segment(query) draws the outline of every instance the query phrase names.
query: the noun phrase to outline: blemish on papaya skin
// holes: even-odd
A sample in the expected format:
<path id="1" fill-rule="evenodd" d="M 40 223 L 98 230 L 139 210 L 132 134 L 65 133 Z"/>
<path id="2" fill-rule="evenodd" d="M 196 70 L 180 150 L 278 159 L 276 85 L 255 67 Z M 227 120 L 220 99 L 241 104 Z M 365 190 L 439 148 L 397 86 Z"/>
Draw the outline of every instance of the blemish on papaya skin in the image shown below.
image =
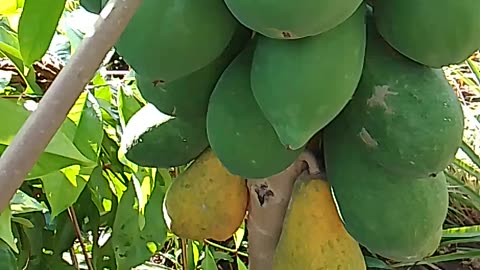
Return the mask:
<path id="1" fill-rule="evenodd" d="M 262 183 L 262 184 L 259 185 L 255 187 L 255 192 L 257 195 L 258 200 L 260 204 L 260 206 L 263 206 L 267 200 L 268 201 L 270 198 L 275 196 L 274 192 L 270 189 L 269 189 L 268 185 Z"/>
<path id="2" fill-rule="evenodd" d="M 166 82 L 163 80 L 154 80 L 152 83 L 154 87 L 159 86 L 157 85 L 162 85 Z"/>
<path id="3" fill-rule="evenodd" d="M 362 129 L 359 134 L 360 137 L 365 144 L 370 147 L 378 147 L 378 143 L 365 128 L 362 128 Z"/>
<path id="4" fill-rule="evenodd" d="M 300 38 L 294 34 L 290 31 L 282 30 L 274 28 L 269 28 L 266 30 L 270 31 L 280 38 L 285 39 L 295 39 Z"/>
<path id="5" fill-rule="evenodd" d="M 393 109 L 387 105 L 387 104 L 386 100 L 388 95 L 398 95 L 398 93 L 389 91 L 389 86 L 387 85 L 377 85 L 379 86 L 375 86 L 373 95 L 367 100 L 367 106 L 371 107 L 375 107 L 377 106 L 381 107 L 385 109 L 385 113 L 389 114 L 393 114 Z"/>

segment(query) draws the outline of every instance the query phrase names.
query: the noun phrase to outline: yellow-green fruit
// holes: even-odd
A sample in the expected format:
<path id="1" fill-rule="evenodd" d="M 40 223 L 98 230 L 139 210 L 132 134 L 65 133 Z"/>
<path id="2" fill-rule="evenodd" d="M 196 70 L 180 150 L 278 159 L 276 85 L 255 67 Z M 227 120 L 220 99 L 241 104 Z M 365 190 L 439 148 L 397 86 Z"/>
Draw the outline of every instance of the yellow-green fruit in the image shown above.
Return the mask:
<path id="1" fill-rule="evenodd" d="M 163 213 L 168 227 L 176 236 L 194 240 L 212 239 L 220 241 L 228 239 L 241 225 L 245 216 L 248 202 L 248 191 L 245 179 L 231 174 L 226 170 L 210 148 L 207 148 L 194 162 L 191 166 L 174 180 L 166 193 L 163 208 Z"/>
<path id="2" fill-rule="evenodd" d="M 309 179 L 307 180 L 297 180 L 294 187 L 290 203 L 286 213 L 282 232 L 277 246 L 273 264 L 273 270 L 289 270 L 293 269 L 312 270 L 323 269 L 328 270 L 332 269 L 339 270 L 363 270 L 367 268 L 358 243 L 348 234 L 338 214 L 337 209 L 330 190 L 330 186 L 327 182 L 320 179 Z"/>

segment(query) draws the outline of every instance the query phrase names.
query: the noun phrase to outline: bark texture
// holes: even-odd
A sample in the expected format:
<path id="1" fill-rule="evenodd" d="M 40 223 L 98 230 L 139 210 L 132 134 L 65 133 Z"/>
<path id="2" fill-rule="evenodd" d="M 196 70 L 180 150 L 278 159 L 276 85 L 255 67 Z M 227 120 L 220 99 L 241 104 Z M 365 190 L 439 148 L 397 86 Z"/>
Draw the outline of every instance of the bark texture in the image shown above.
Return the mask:
<path id="1" fill-rule="evenodd" d="M 255 179 L 246 179 L 250 194 L 247 220 L 249 249 L 249 270 L 272 270 L 272 262 L 275 251 L 282 229 L 285 213 L 289 203 L 294 182 L 303 174 L 318 174 L 320 170 L 317 162 L 311 151 L 305 150 L 294 163 L 282 172 L 269 178 Z"/>

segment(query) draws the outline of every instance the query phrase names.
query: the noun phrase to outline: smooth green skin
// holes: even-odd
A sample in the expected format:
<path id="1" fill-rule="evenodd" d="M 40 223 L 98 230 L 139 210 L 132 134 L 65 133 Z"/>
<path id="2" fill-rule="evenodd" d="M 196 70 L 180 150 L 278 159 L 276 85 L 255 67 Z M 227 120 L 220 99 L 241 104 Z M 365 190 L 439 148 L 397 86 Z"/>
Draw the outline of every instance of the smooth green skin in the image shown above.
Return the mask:
<path id="1" fill-rule="evenodd" d="M 189 74 L 207 65 L 220 55 L 230 41 L 239 24 L 227 9 L 222 0 L 206 0 L 202 1 L 192 0 L 144 0 L 140 6 L 115 45 L 118 52 L 133 69 L 138 73 L 154 79 L 169 82 Z"/>
<path id="2" fill-rule="evenodd" d="M 204 150 L 208 147 L 206 131 L 205 116 L 201 116 L 187 119 L 171 117 L 158 111 L 152 104 L 148 104 L 141 109 L 130 119 L 125 128 L 121 143 L 120 153 L 128 159 L 140 166 L 166 168 L 184 165 L 194 159 Z"/>
<path id="3" fill-rule="evenodd" d="M 396 52 L 382 39 L 371 24 L 369 28 L 366 58 L 361 81 L 352 99 L 332 125 L 331 132 L 339 135 L 344 133 L 348 136 L 350 144 L 355 144 L 365 156 L 377 162 L 393 173 L 401 174 L 413 177 L 424 177 L 442 170 L 452 162 L 458 149 L 461 144 L 464 126 L 464 120 L 463 111 L 456 95 L 440 69 L 433 69 L 417 63 Z"/>
<path id="4" fill-rule="evenodd" d="M 448 206 L 448 193 L 445 175 L 441 172 L 434 177 L 420 178 L 411 178 L 386 172 L 383 168 L 370 160 L 349 143 L 350 138 L 340 135 L 335 132 L 331 133 L 328 126 L 324 133 L 325 160 L 327 177 L 332 186 L 339 209 L 347 231 L 361 244 L 371 251 L 389 259 L 401 262 L 410 262 L 417 261 L 432 254 L 438 247 L 442 234 L 442 226 L 447 214 Z"/>
<path id="5" fill-rule="evenodd" d="M 295 151 L 289 150 L 280 143 L 272 127 L 264 117 L 253 96 L 250 84 L 250 70 L 253 51 L 253 46 L 249 46 L 229 65 L 220 78 L 210 98 L 207 115 L 207 135 L 211 148 L 225 167 L 233 174 L 248 178 L 262 178 L 269 177 L 282 171 L 294 162 L 303 149 Z"/>
<path id="6" fill-rule="evenodd" d="M 229 45 L 217 59 L 205 67 L 186 76 L 168 83 L 164 84 L 147 78 L 138 73 L 135 75 L 139 91 L 147 102 L 151 103 L 157 107 L 163 113 L 184 118 L 196 117 L 199 115 L 206 115 L 208 103 L 211 94 L 220 76 L 227 66 L 246 45 L 251 36 L 251 31 L 241 26 L 240 26 Z"/>
<path id="7" fill-rule="evenodd" d="M 338 114 L 351 98 L 360 79 L 364 60 L 366 32 L 365 21 L 366 10 L 363 5 L 356 13 L 340 26 L 326 33 L 313 37 L 296 40 L 277 40 L 259 36 L 253 59 L 251 74 L 251 81 L 254 96 L 267 119 L 273 126 L 282 144 L 294 150 L 303 147 L 311 137 L 325 126 Z"/>
<path id="8" fill-rule="evenodd" d="M 477 13 L 480 9 L 480 1 L 475 0 L 380 0 L 374 2 L 375 18 L 379 31 L 392 47 L 414 60 L 425 65 L 438 68 L 446 65 L 462 63 L 480 47 L 480 17 Z"/>
<path id="9" fill-rule="evenodd" d="M 281 1 L 273 0 L 224 0 L 227 6 L 238 21 L 255 31 L 270 38 L 281 39 L 297 39 L 309 36 L 317 35 L 325 32 L 337 26 L 349 18 L 361 4 L 363 0 L 303 0 L 291 1 L 285 0 Z"/>
<path id="10" fill-rule="evenodd" d="M 108 1 L 109 0 L 80 0 L 80 5 L 86 10 L 90 12 L 95 14 L 99 14 Z"/>

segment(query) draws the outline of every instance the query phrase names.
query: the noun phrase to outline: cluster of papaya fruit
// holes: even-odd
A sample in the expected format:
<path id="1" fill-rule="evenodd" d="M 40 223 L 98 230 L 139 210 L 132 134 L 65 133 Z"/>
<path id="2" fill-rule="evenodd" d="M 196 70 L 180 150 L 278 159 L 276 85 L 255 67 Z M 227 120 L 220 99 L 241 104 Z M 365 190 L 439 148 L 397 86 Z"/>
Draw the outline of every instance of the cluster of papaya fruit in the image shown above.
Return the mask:
<path id="1" fill-rule="evenodd" d="M 480 47 L 480 18 L 476 13 L 480 5 L 477 0 L 392 0 L 370 1 L 358 0 L 288 1 L 244 0 L 144 0 L 114 47 L 136 72 L 137 87 L 148 103 L 129 120 L 122 139 L 122 151 L 128 159 L 142 166 L 167 168 L 187 164 L 194 160 L 193 164 L 173 182 L 166 196 L 164 210 L 171 229 L 179 235 L 192 239 L 226 239 L 240 226 L 247 208 L 248 194 L 245 181 L 272 176 L 283 171 L 297 159 L 315 135 L 322 134 L 321 147 L 328 182 L 313 180 L 296 184 L 279 244 L 276 269 L 313 269 L 321 264 L 311 248 L 302 249 L 303 235 L 325 230 L 317 242 L 325 241 L 330 260 L 324 269 L 365 269 L 359 244 L 380 255 L 396 261 L 415 261 L 432 254 L 438 246 L 448 205 L 447 183 L 443 171 L 453 159 L 462 139 L 464 120 L 461 106 L 440 67 L 463 62 Z M 105 1 L 83 0 L 82 5 L 93 12 L 99 12 Z M 319 205 L 316 214 L 301 208 L 309 203 Z M 304 231 L 300 233 L 288 228 L 301 223 Z M 299 251 L 310 256 L 299 261 Z"/>

